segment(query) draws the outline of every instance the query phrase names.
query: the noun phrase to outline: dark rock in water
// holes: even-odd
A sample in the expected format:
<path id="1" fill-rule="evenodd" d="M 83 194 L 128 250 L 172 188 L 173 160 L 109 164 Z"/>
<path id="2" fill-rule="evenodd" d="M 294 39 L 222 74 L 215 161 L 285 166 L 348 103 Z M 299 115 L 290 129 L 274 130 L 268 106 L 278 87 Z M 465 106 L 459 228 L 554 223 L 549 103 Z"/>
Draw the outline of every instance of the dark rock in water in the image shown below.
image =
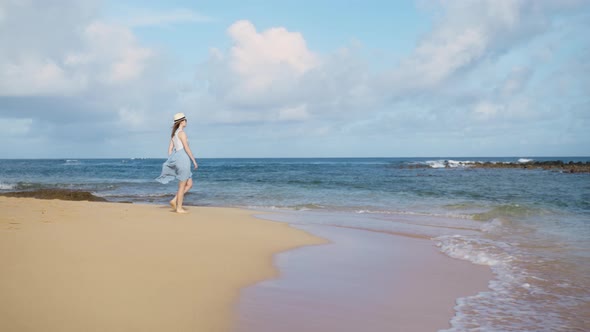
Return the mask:
<path id="1" fill-rule="evenodd" d="M 512 169 L 516 168 L 525 169 L 540 169 L 558 171 L 569 173 L 590 173 L 590 162 L 573 162 L 565 163 L 560 160 L 556 160 L 552 161 L 531 161 L 523 163 L 518 162 L 502 163 L 476 163 L 471 166 L 475 168 L 503 168 Z"/>
<path id="2" fill-rule="evenodd" d="M 560 160 L 555 160 L 551 161 L 538 161 L 516 162 L 492 162 L 488 161 L 482 162 L 477 162 L 461 165 L 468 169 L 473 168 L 516 169 L 529 169 L 527 170 L 541 169 L 561 172 L 566 173 L 590 173 L 590 162 L 575 162 L 571 161 L 566 163 Z M 429 165 L 425 164 L 411 164 L 409 165 L 401 165 L 397 168 L 404 169 L 433 168 Z M 444 162 L 445 168 L 451 167 L 449 161 L 445 160 Z"/>
<path id="3" fill-rule="evenodd" d="M 95 201 L 106 202 L 107 200 L 101 197 L 96 196 L 89 192 L 85 191 L 81 191 L 62 189 L 38 189 L 40 190 L 27 191 L 13 192 L 9 192 L 0 194 L 1 196 L 12 197 L 39 198 L 37 199 L 54 199 L 74 201 Z"/>

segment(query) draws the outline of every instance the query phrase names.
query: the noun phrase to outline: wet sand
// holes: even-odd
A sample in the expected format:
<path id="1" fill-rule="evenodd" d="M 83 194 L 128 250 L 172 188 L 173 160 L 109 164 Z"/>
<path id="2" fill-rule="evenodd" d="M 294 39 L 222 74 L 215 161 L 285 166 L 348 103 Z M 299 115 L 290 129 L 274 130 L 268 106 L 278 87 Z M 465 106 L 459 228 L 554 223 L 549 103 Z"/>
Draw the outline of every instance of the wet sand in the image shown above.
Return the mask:
<path id="1" fill-rule="evenodd" d="M 305 247 L 277 255 L 275 261 L 281 272 L 280 279 L 268 280 L 243 290 L 236 310 L 239 319 L 233 332 L 263 332 L 280 331 L 284 332 L 357 331 L 371 332 L 394 331 L 436 331 L 450 327 L 449 321 L 454 316 L 455 299 L 485 291 L 492 274 L 489 268 L 450 258 L 439 252 L 431 240 L 338 227 L 311 225 L 297 225 L 296 227 L 333 241 L 329 245 Z"/>
<path id="2" fill-rule="evenodd" d="M 324 243 L 321 239 L 287 225 L 251 217 L 252 212 L 239 209 L 188 207 L 190 214 L 180 215 L 171 212 L 169 207 L 113 203 L 79 202 L 0 197 L 0 331 L 208 331 L 229 331 L 235 321 L 232 309 L 241 288 L 264 279 L 276 277 L 279 273 L 272 263 L 272 254 L 305 245 Z"/>

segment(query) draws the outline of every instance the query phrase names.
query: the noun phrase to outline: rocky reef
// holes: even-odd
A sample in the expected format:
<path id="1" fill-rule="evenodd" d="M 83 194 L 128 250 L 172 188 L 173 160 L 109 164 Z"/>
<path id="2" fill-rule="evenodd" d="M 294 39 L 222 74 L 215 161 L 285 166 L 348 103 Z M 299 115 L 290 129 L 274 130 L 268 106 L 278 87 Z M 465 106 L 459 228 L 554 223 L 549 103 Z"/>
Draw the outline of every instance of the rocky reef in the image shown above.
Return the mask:
<path id="1" fill-rule="evenodd" d="M 449 160 L 442 161 L 437 161 L 436 166 L 425 164 L 415 164 L 399 166 L 402 168 L 416 169 L 417 168 L 473 168 L 518 169 L 541 169 L 567 173 L 590 173 L 590 162 L 575 162 L 571 161 L 566 163 L 560 160 L 546 161 L 536 161 L 500 162 L 457 161 Z"/>
<path id="2" fill-rule="evenodd" d="M 10 192 L 0 193 L 0 196 L 13 197 L 22 197 L 44 199 L 54 199 L 74 201 L 93 201 L 106 202 L 107 200 L 101 197 L 96 196 L 91 193 L 86 191 L 82 191 L 63 189 L 40 189 L 31 191 L 26 191 Z"/>
<path id="3" fill-rule="evenodd" d="M 582 163 L 584 162 L 571 162 L 565 163 L 559 160 L 555 160 L 553 161 L 537 161 L 502 163 L 497 163 L 487 162 L 483 163 L 477 162 L 470 166 L 474 168 L 496 168 L 519 169 L 540 169 L 558 171 L 566 173 L 590 173 L 590 162 Z"/>

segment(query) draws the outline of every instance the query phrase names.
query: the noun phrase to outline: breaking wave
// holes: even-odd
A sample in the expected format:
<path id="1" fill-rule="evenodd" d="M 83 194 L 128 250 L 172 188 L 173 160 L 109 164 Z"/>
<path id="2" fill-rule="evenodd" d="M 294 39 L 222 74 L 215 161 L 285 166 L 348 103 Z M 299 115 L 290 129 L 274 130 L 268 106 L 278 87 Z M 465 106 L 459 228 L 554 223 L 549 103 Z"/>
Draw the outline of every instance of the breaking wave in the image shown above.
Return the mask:
<path id="1" fill-rule="evenodd" d="M 436 244 L 441 251 L 451 257 L 490 267 L 496 277 L 489 284 L 489 291 L 481 292 L 476 295 L 458 299 L 455 308 L 456 313 L 451 322 L 452 328 L 444 331 L 462 331 L 474 329 L 481 331 L 582 331 L 585 323 L 576 315 L 590 299 L 590 293 L 575 280 L 553 279 L 551 271 L 569 269 L 573 268 L 568 263 L 558 260 L 550 260 L 536 255 L 521 244 L 474 236 L 450 235 L 435 238 Z M 493 233 L 503 226 L 500 220 L 493 220 L 489 226 L 481 228 L 486 233 Z"/>
<path id="2" fill-rule="evenodd" d="M 0 181 L 0 190 L 12 190 L 16 188 L 16 184 L 6 183 L 1 183 Z"/>

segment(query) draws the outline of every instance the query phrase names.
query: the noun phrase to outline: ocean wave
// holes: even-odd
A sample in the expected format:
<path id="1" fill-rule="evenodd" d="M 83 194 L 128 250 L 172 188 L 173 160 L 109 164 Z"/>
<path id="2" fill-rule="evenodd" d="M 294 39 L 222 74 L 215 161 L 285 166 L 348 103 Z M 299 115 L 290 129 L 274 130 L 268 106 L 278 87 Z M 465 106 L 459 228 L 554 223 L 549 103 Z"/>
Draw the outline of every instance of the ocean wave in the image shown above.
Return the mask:
<path id="1" fill-rule="evenodd" d="M 534 161 L 534 159 L 521 158 L 516 162 L 521 163 L 528 163 Z"/>
<path id="2" fill-rule="evenodd" d="M 302 211 L 309 210 L 313 210 L 322 209 L 326 207 L 318 204 L 310 203 L 306 203 L 308 204 L 300 204 L 288 207 L 295 210 Z"/>
<path id="3" fill-rule="evenodd" d="M 10 183 L 1 183 L 0 181 L 0 190 L 14 190 L 12 189 L 16 188 L 16 184 Z"/>
<path id="4" fill-rule="evenodd" d="M 517 204 L 508 204 L 506 205 L 502 205 L 496 206 L 487 211 L 479 213 L 474 214 L 470 217 L 474 220 L 481 221 L 486 221 L 500 218 L 509 219 L 520 219 L 529 217 L 534 216 L 546 215 L 551 213 L 549 210 L 537 208 L 530 207 Z"/>
<path id="5" fill-rule="evenodd" d="M 309 185 L 313 185 L 315 186 L 323 184 L 323 182 L 324 181 L 311 179 L 306 181 L 302 180 L 289 180 L 285 183 L 290 184 L 294 184 Z"/>
<path id="6" fill-rule="evenodd" d="M 444 160 L 431 160 L 429 161 L 425 161 L 424 163 L 432 168 L 449 168 L 466 167 L 470 167 L 477 162 L 473 161 L 466 161 Z"/>
<path id="7" fill-rule="evenodd" d="M 440 251 L 451 257 L 490 267 L 494 274 L 494 279 L 489 282 L 489 291 L 480 292 L 476 295 L 458 299 L 455 307 L 456 313 L 451 322 L 452 328 L 444 331 L 462 331 L 474 329 L 485 331 L 502 331 L 507 330 L 530 331 L 563 331 L 576 330 L 576 324 L 569 315 L 585 303 L 589 296 L 582 295 L 588 291 L 574 285 L 563 282 L 559 283 L 544 279 L 543 269 L 549 270 L 563 268 L 560 261 L 549 262 L 529 253 L 522 249 L 518 243 L 511 243 L 474 236 L 447 235 L 435 238 L 436 244 Z"/>
<path id="8" fill-rule="evenodd" d="M 17 183 L 16 183 L 12 189 L 15 190 L 27 190 L 44 189 L 48 187 L 49 186 L 41 183 L 20 182 Z"/>
<path id="9" fill-rule="evenodd" d="M 483 224 L 480 229 L 482 232 L 490 234 L 500 233 L 503 229 L 511 224 L 512 223 L 508 220 L 503 218 L 496 218 L 484 224 Z"/>
<path id="10" fill-rule="evenodd" d="M 400 210 L 379 210 L 361 209 L 354 212 L 360 214 L 373 214 L 396 215 L 406 215 L 419 216 L 438 217 L 458 219 L 472 219 L 471 215 L 456 214 L 448 213 L 440 213 L 420 212 Z"/>
<path id="11" fill-rule="evenodd" d="M 441 218 L 465 220 L 472 220 L 472 215 L 467 214 L 445 213 L 425 212 L 421 212 L 402 210 L 385 210 L 366 208 L 358 208 L 346 206 L 325 205 L 316 203 L 303 203 L 305 204 L 283 205 L 248 205 L 243 207 L 254 209 L 286 210 L 293 211 L 318 211 L 337 212 L 361 214 L 374 215 L 386 215 L 393 216 L 397 215 L 404 216 L 430 217 Z"/>
<path id="12" fill-rule="evenodd" d="M 441 236 L 434 239 L 442 252 L 453 258 L 466 260 L 479 265 L 495 266 L 502 262 L 507 262 L 513 259 L 511 256 L 507 255 L 505 251 L 500 249 L 508 247 L 508 244 L 500 242 L 495 242 L 483 239 L 471 238 L 459 235 L 452 235 L 448 236 Z"/>
<path id="13" fill-rule="evenodd" d="M 101 193 L 97 193 L 96 195 L 101 197 L 110 198 L 153 198 L 166 197 L 170 197 L 173 195 L 170 193 L 163 193 L 141 194 L 123 194 L 117 193 L 119 194 Z"/>
<path id="14" fill-rule="evenodd" d="M 441 159 L 439 160 L 432 160 L 413 163 L 416 164 L 426 165 L 432 168 L 466 168 L 471 167 L 476 164 L 486 163 L 488 162 L 493 164 L 502 163 L 511 163 L 506 161 L 483 161 L 471 160 L 463 161 L 451 160 Z"/>
<path id="15" fill-rule="evenodd" d="M 328 208 L 322 205 L 311 203 L 307 204 L 303 204 L 287 205 L 282 206 L 278 205 L 245 205 L 247 206 L 239 205 L 235 207 L 247 208 L 245 209 L 262 210 L 268 210 L 299 211 L 303 211 L 322 210 Z"/>
<path id="16" fill-rule="evenodd" d="M 484 205 L 485 204 L 468 202 L 469 203 L 455 203 L 442 205 L 445 209 L 454 210 L 471 210 L 475 209 L 482 210 L 480 209 L 487 207 Z"/>
<path id="17" fill-rule="evenodd" d="M 513 162 L 509 161 L 504 161 L 482 160 L 462 160 L 442 159 L 437 160 L 433 160 L 413 162 L 409 163 L 411 165 L 422 165 L 427 166 L 434 169 L 443 168 L 467 168 L 472 167 L 477 164 L 483 164 L 487 163 L 494 164 L 509 164 Z M 524 163 L 532 161 L 532 159 L 525 159 L 521 158 L 518 162 Z"/>
<path id="18" fill-rule="evenodd" d="M 68 165 L 70 166 L 75 165 L 79 165 L 82 163 L 79 160 L 75 159 L 69 159 L 65 160 L 65 161 L 63 165 Z"/>

